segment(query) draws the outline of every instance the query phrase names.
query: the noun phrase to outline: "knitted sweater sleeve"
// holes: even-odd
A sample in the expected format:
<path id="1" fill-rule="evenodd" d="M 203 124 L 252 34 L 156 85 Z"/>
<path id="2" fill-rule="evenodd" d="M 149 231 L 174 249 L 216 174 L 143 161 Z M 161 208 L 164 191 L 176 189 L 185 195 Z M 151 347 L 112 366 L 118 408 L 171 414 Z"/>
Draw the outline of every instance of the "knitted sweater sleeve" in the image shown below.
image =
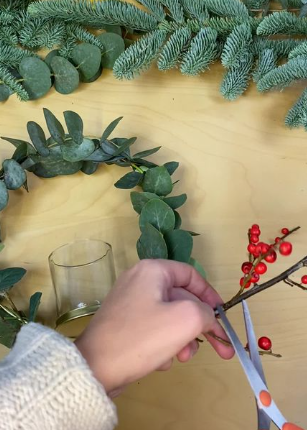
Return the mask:
<path id="1" fill-rule="evenodd" d="M 0 430 L 112 430 L 117 423 L 115 406 L 107 396 L 103 388 L 93 376 L 86 362 L 73 343 L 54 331 L 38 324 L 30 323 L 22 328 L 17 337 L 16 343 L 8 355 L 0 364 L 0 388 L 1 396 L 0 409 L 1 413 Z"/>

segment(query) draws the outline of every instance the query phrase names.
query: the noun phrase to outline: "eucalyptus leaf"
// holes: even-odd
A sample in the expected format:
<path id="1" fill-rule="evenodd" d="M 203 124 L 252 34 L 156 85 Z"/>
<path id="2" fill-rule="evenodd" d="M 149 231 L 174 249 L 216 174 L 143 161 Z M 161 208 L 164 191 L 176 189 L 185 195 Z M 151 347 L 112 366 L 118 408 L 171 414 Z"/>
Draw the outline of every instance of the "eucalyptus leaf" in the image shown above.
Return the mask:
<path id="1" fill-rule="evenodd" d="M 8 268 L 1 270 L 0 271 L 0 293 L 4 293 L 9 290 L 17 283 L 21 280 L 26 273 L 26 269 L 17 267 L 11 267 L 13 268 Z"/>
<path id="2" fill-rule="evenodd" d="M 114 184 L 116 188 L 123 189 L 129 189 L 133 188 L 141 183 L 143 179 L 143 174 L 133 171 L 135 172 L 130 172 L 125 175 Z"/>
<path id="3" fill-rule="evenodd" d="M 50 153 L 48 157 L 36 156 L 34 155 L 30 157 L 35 163 L 31 170 L 34 174 L 40 177 L 49 178 L 58 176 L 63 175 L 69 175 L 73 174 L 77 172 L 81 169 L 83 164 L 81 161 L 72 163 L 65 160 L 63 160 L 62 152 L 60 147 L 50 148 Z"/>
<path id="4" fill-rule="evenodd" d="M 137 164 L 138 166 L 150 168 L 158 167 L 158 165 L 157 164 L 144 159 L 141 159 L 133 157 L 133 162 Z"/>
<path id="5" fill-rule="evenodd" d="M 134 144 L 137 139 L 136 137 L 132 137 L 132 138 L 126 140 L 122 145 L 117 148 L 113 155 L 113 156 L 117 156 L 125 152 L 130 146 Z"/>
<path id="6" fill-rule="evenodd" d="M 172 175 L 176 170 L 179 166 L 179 163 L 178 162 L 170 161 L 172 162 L 168 162 L 164 164 L 165 169 L 166 168 L 170 175 Z"/>
<path id="7" fill-rule="evenodd" d="M 124 118 L 122 117 L 118 117 L 118 118 L 112 121 L 107 127 L 104 131 L 101 137 L 100 142 L 101 143 L 103 143 L 111 134 L 117 126 L 119 122 Z"/>
<path id="8" fill-rule="evenodd" d="M 90 78 L 89 79 L 83 78 L 83 81 L 81 82 L 87 83 L 91 83 L 97 80 L 101 75 L 103 70 L 102 66 L 100 66 L 100 67 L 95 75 L 94 75 Z"/>
<path id="9" fill-rule="evenodd" d="M 305 18 L 307 14 L 307 4 L 305 4 L 301 7 L 299 17 L 301 18 Z"/>
<path id="10" fill-rule="evenodd" d="M 113 69 L 114 64 L 118 57 L 124 52 L 125 48 L 125 44 L 123 39 L 120 35 L 113 33 L 103 33 L 97 36 L 98 40 L 102 43 L 104 48 L 101 61 L 103 67 L 109 69 Z"/>
<path id="11" fill-rule="evenodd" d="M 116 148 L 118 148 L 126 143 L 131 140 L 127 138 L 113 138 L 110 140 L 105 141 L 108 143 L 110 142 L 116 146 Z M 133 144 L 129 144 L 120 154 L 120 158 L 122 158 L 122 155 L 125 155 L 130 158 L 130 146 Z M 137 138 L 133 138 L 131 139 L 135 139 Z"/>
<path id="12" fill-rule="evenodd" d="M 145 175 L 143 183 L 143 190 L 145 191 L 154 193 L 160 196 L 165 196 L 171 193 L 173 187 L 171 177 L 167 170 L 164 166 L 160 166 L 148 170 Z"/>
<path id="13" fill-rule="evenodd" d="M 160 197 L 153 193 L 145 192 L 134 192 L 134 191 L 130 193 L 130 196 L 131 200 L 134 210 L 139 214 L 140 214 L 144 206 L 149 200 L 154 199 L 160 199 L 158 198 Z"/>
<path id="14" fill-rule="evenodd" d="M 77 68 L 80 74 L 81 80 L 88 80 L 92 78 L 92 77 L 96 75 L 100 68 L 101 62 L 101 53 L 100 49 L 96 46 L 92 45 L 88 43 L 82 43 L 75 46 L 71 54 L 71 58 L 74 64 Z"/>
<path id="15" fill-rule="evenodd" d="M 44 59 L 44 61 L 50 69 L 51 70 L 52 70 L 51 67 L 51 63 L 54 57 L 59 56 L 59 50 L 57 49 L 53 49 L 55 50 L 50 51 L 46 56 Z"/>
<path id="16" fill-rule="evenodd" d="M 3 161 L 4 181 L 5 184 L 7 189 L 11 190 L 15 190 L 19 188 L 25 183 L 27 178 L 24 170 L 17 161 L 16 161 L 12 159 L 8 159 Z"/>
<path id="17" fill-rule="evenodd" d="M 43 130 L 40 125 L 33 121 L 28 121 L 27 126 L 28 133 L 33 144 L 39 154 L 43 156 L 48 156 L 49 154 L 49 148 L 48 150 L 45 134 Z"/>
<path id="18" fill-rule="evenodd" d="M 95 146 L 94 142 L 90 139 L 86 138 L 85 137 L 80 145 L 79 145 L 73 142 L 69 143 L 67 143 L 61 147 L 63 156 L 63 159 L 71 162 L 75 162 L 83 160 L 92 154 L 95 150 Z"/>
<path id="19" fill-rule="evenodd" d="M 175 219 L 175 227 L 173 228 L 177 229 L 180 229 L 182 222 L 180 214 L 176 211 L 174 211 Z"/>
<path id="20" fill-rule="evenodd" d="M 84 160 L 88 161 L 99 162 L 104 162 L 109 160 L 113 157 L 104 152 L 102 149 L 98 148 L 90 155 Z"/>
<path id="21" fill-rule="evenodd" d="M 192 266 L 197 270 L 204 279 L 206 279 L 207 276 L 205 271 L 201 264 L 198 261 L 191 257 L 189 263 Z"/>
<path id="22" fill-rule="evenodd" d="M 159 146 L 152 149 L 148 150 L 147 150 L 134 154 L 133 158 L 144 158 L 149 156 L 157 152 L 161 149 L 161 146 Z"/>
<path id="23" fill-rule="evenodd" d="M 40 303 L 42 295 L 42 293 L 40 292 L 36 292 L 31 296 L 29 306 L 29 322 L 35 322 L 38 310 Z"/>
<path id="24" fill-rule="evenodd" d="M 200 234 L 193 231 L 188 231 L 191 235 L 192 236 L 200 236 Z"/>
<path id="25" fill-rule="evenodd" d="M 20 330 L 22 326 L 21 322 L 16 319 L 13 320 L 3 309 L 0 309 L 0 343 L 8 348 L 12 348 L 14 344 L 17 334 Z"/>
<path id="26" fill-rule="evenodd" d="M 31 169 L 36 163 L 35 161 L 31 159 L 31 156 L 28 157 L 21 163 L 21 167 L 26 170 L 31 171 L 32 171 Z"/>
<path id="27" fill-rule="evenodd" d="M 148 223 L 152 225 L 163 234 L 170 230 L 173 230 L 175 226 L 175 216 L 173 211 L 168 205 L 158 198 L 149 200 L 144 206 L 140 214 L 139 223 L 141 231 L 142 231 Z"/>
<path id="28" fill-rule="evenodd" d="M 28 150 L 27 145 L 26 143 L 23 143 L 16 148 L 13 154 L 12 159 L 19 163 L 20 163 L 26 158 L 28 154 Z"/>
<path id="29" fill-rule="evenodd" d="M 167 232 L 164 236 L 167 245 L 168 251 L 168 259 L 182 262 L 189 263 L 192 251 L 193 245 L 193 239 L 191 235 L 187 231 L 181 230 L 173 230 Z"/>
<path id="30" fill-rule="evenodd" d="M 45 95 L 50 89 L 52 84 L 51 79 L 50 70 L 46 63 L 40 59 L 36 57 L 24 57 L 19 66 L 19 72 L 23 79 L 23 85 L 28 94 L 30 99 L 34 100 L 39 98 Z"/>
<path id="31" fill-rule="evenodd" d="M 100 145 L 102 149 L 106 154 L 114 156 L 113 155 L 117 149 L 117 145 L 116 145 L 110 140 L 107 139 L 100 143 Z"/>
<path id="32" fill-rule="evenodd" d="M 72 111 L 64 111 L 64 116 L 69 135 L 76 144 L 80 145 L 83 141 L 83 122 L 81 117 L 76 113 Z"/>
<path id="33" fill-rule="evenodd" d="M 168 259 L 168 253 L 166 244 L 162 234 L 154 227 L 150 224 L 145 225 L 142 233 L 137 243 L 137 249 L 138 255 L 140 259 Z"/>
<path id="34" fill-rule="evenodd" d="M 100 27 L 103 29 L 107 32 L 109 33 L 113 33 L 117 34 L 121 36 L 122 32 L 122 30 L 120 26 L 118 25 L 112 25 L 104 24 Z"/>
<path id="35" fill-rule="evenodd" d="M 95 173 L 99 165 L 99 163 L 92 161 L 85 161 L 82 166 L 81 171 L 86 174 L 89 175 Z"/>
<path id="36" fill-rule="evenodd" d="M 11 93 L 10 89 L 5 84 L 1 84 L 0 87 L 0 102 L 2 102 L 6 101 L 10 97 Z"/>
<path id="37" fill-rule="evenodd" d="M 6 186 L 4 182 L 0 180 L 0 211 L 2 211 L 7 205 L 9 198 L 9 194 Z"/>
<path id="38" fill-rule="evenodd" d="M 22 140 L 10 138 L 8 137 L 1 137 L 1 139 L 5 140 L 12 144 L 17 148 L 21 145 L 26 144 L 27 146 L 27 155 L 32 154 L 36 154 L 36 151 L 34 147 L 28 142 Z"/>
<path id="39" fill-rule="evenodd" d="M 178 196 L 166 197 L 164 200 L 164 202 L 168 204 L 172 209 L 176 209 L 180 207 L 185 203 L 187 199 L 187 195 L 186 194 L 182 194 Z"/>
<path id="40" fill-rule="evenodd" d="M 64 144 L 65 138 L 65 133 L 63 127 L 59 121 L 54 115 L 51 111 L 46 108 L 43 108 L 43 110 L 48 129 L 52 137 L 55 141 L 56 142 L 60 144 Z"/>
<path id="41" fill-rule="evenodd" d="M 80 79 L 79 74 L 76 68 L 65 58 L 59 56 L 55 56 L 51 61 L 51 68 L 54 74 L 54 80 L 55 78 L 54 84 L 56 91 L 62 94 L 70 94 L 78 88 Z"/>

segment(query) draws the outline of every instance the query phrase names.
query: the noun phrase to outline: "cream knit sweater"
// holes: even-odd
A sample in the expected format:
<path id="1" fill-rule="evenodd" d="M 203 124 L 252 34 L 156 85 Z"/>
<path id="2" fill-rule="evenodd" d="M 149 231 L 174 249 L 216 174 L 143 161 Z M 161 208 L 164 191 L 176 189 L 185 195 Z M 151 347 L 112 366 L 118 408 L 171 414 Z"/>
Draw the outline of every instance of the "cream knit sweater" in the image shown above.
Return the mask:
<path id="1" fill-rule="evenodd" d="M 0 430 L 112 430 L 117 423 L 115 406 L 107 396 L 103 388 L 93 376 L 87 364 L 73 343 L 54 331 L 38 324 L 31 323 L 21 329 L 16 342 L 12 350 L 0 364 Z"/>

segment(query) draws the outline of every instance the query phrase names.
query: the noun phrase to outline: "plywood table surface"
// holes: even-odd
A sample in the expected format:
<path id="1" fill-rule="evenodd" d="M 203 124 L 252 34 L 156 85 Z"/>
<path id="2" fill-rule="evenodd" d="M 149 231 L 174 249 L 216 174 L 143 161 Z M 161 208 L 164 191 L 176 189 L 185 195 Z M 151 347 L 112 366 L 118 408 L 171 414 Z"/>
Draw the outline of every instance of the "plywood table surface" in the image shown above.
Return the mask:
<path id="1" fill-rule="evenodd" d="M 237 291 L 240 266 L 246 255 L 246 230 L 252 222 L 260 223 L 264 239 L 274 239 L 280 227 L 301 225 L 301 231 L 293 237 L 294 253 L 289 257 L 280 259 L 268 272 L 272 276 L 307 254 L 307 138 L 303 130 L 290 131 L 283 126 L 283 119 L 288 109 L 300 93 L 302 86 L 260 96 L 252 86 L 244 97 L 233 103 L 223 100 L 218 91 L 222 70 L 216 65 L 209 73 L 199 78 L 184 78 L 176 71 L 165 74 L 152 70 L 133 82 L 118 82 L 107 72 L 93 84 L 83 85 L 71 96 L 61 96 L 52 90 L 44 99 L 22 104 L 13 97 L 0 107 L 0 134 L 21 139 L 27 138 L 26 121 L 33 120 L 43 124 L 43 107 L 47 107 L 60 118 L 64 110 L 75 110 L 83 117 L 87 134 L 99 136 L 106 125 L 117 116 L 124 116 L 116 135 L 124 137 L 139 136 L 134 149 L 143 150 L 162 144 L 162 150 L 152 158 L 159 163 L 177 159 L 181 166 L 174 176 L 181 181 L 176 186 L 177 193 L 188 192 L 188 201 L 181 211 L 184 227 L 201 233 L 195 240 L 194 255 L 205 266 L 210 281 L 226 300 Z M 1 215 L 1 228 L 6 247 L 1 256 L 1 267 L 21 265 L 29 271 L 26 277 L 14 290 L 19 306 L 25 307 L 30 294 L 38 290 L 43 291 L 42 319 L 51 324 L 54 318 L 54 298 L 47 260 L 49 253 L 59 245 L 79 238 L 100 238 L 112 243 L 118 274 L 138 260 L 134 247 L 139 234 L 137 218 L 131 207 L 128 191 L 114 189 L 113 184 L 127 170 L 108 165 L 89 178 L 83 174 L 46 180 L 29 176 L 29 194 L 23 191 L 11 192 L 9 206 Z M 196 357 L 187 365 L 176 364 L 169 373 L 156 373 L 130 387 L 117 401 L 120 419 L 119 430 L 145 429 L 150 430 L 242 430 L 255 428 L 256 420 L 253 396 L 237 361 L 222 362 L 205 342 Z M 283 359 L 263 358 L 268 381 L 275 399 L 287 417 L 301 426 L 307 426 L 307 312 L 307 294 L 283 285 L 279 285 L 249 301 L 258 334 L 272 337 L 275 351 L 283 355 Z M 241 310 L 238 306 L 228 314 L 236 329 L 243 334 Z M 1 159 L 12 156 L 13 148 L 3 140 L 0 144 Z"/>

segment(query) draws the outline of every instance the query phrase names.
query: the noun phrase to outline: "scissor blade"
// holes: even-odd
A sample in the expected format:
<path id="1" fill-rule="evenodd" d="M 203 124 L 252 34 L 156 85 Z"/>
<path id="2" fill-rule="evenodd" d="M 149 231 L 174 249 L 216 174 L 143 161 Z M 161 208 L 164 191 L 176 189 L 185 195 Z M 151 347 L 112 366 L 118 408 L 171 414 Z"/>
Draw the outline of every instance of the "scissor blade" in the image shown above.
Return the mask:
<path id="1" fill-rule="evenodd" d="M 225 329 L 234 348 L 245 373 L 252 389 L 253 390 L 259 406 L 263 409 L 280 430 L 283 426 L 287 422 L 272 399 L 265 384 L 262 380 L 252 362 L 248 357 L 244 348 L 224 312 L 221 306 L 218 305 L 217 308 L 224 325 Z"/>
<path id="2" fill-rule="evenodd" d="M 248 344 L 249 349 L 249 353 L 251 360 L 254 365 L 264 384 L 266 384 L 266 382 L 261 360 L 259 355 L 257 342 L 250 313 L 248 307 L 247 302 L 242 300 L 242 304 Z M 256 399 L 258 422 L 258 430 L 269 430 L 270 428 L 271 420 L 268 416 L 263 410 L 258 407 L 258 403 Z"/>

